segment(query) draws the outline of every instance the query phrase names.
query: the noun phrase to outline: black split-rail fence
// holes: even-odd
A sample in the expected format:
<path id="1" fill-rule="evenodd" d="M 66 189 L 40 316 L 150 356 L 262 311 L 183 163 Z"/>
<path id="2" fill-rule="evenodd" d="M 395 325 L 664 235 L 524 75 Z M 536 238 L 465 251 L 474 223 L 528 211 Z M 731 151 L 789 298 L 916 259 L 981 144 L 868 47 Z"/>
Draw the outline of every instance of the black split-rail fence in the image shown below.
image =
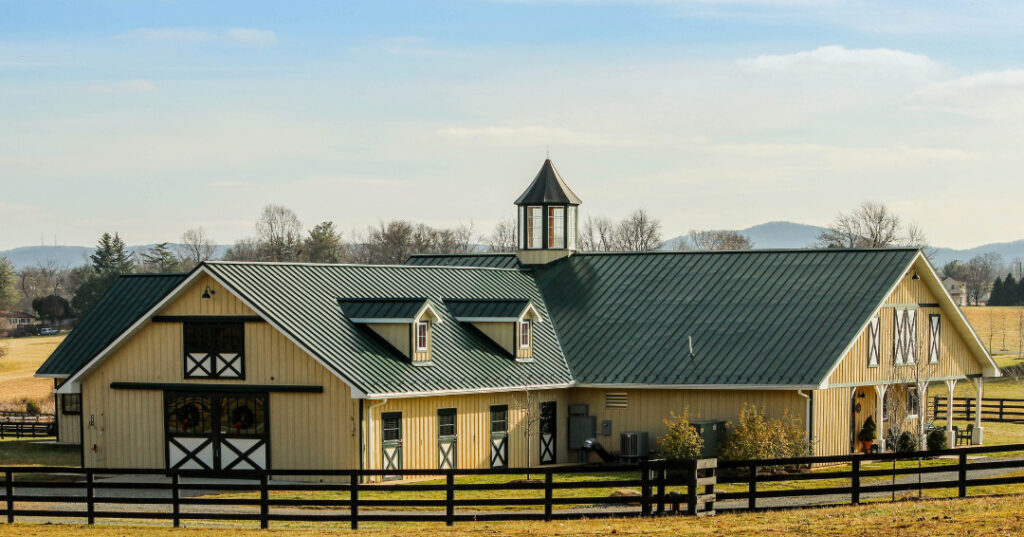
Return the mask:
<path id="1" fill-rule="evenodd" d="M 949 491 L 944 495 L 965 498 L 972 488 L 983 487 L 986 495 L 1002 486 L 1024 483 L 1024 443 L 907 453 L 885 453 L 738 461 L 707 459 L 680 462 L 650 461 L 625 465 L 576 465 L 535 468 L 424 470 L 280 470 L 237 472 L 228 475 L 190 470 L 90 469 L 54 467 L 0 467 L 0 520 L 47 521 L 164 520 L 175 526 L 195 520 L 244 521 L 266 528 L 277 522 L 345 523 L 356 529 L 363 522 L 443 522 L 537 520 L 712 514 L 719 512 L 862 503 L 939 490 Z M 382 477 L 404 478 L 400 481 L 379 481 Z"/>

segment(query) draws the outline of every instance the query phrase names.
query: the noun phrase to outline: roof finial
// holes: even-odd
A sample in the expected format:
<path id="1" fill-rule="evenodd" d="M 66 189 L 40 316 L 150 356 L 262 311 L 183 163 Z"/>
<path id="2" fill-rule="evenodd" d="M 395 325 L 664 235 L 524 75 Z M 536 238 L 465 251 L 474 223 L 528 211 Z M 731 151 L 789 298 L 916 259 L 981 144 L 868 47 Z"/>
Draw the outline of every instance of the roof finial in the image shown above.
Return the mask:
<path id="1" fill-rule="evenodd" d="M 550 160 L 550 148 L 549 144 L 546 144 L 546 159 L 549 160 Z"/>

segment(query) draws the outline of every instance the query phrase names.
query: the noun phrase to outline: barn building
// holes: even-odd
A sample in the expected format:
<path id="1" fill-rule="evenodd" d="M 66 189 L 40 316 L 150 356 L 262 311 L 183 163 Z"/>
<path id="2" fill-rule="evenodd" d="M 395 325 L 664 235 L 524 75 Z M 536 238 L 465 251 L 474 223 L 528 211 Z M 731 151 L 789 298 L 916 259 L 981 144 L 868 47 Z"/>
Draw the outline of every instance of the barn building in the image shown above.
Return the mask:
<path id="1" fill-rule="evenodd" d="M 921 402 L 930 390 L 945 396 L 959 382 L 974 382 L 980 400 L 984 379 L 1001 373 L 923 254 L 917 249 L 760 250 L 709 252 L 578 253 L 579 200 L 548 160 L 517 202 L 519 251 L 506 254 L 420 255 L 399 266 L 205 262 L 186 275 L 123 275 L 41 367 L 36 376 L 54 378 L 60 416 L 59 441 L 82 445 L 83 466 L 101 468 L 297 469 L 521 467 L 580 461 L 582 437 L 591 437 L 629 457 L 664 433 L 666 417 L 686 412 L 703 420 L 733 420 L 744 405 L 756 405 L 772 417 L 790 415 L 805 425 L 817 455 L 844 454 L 856 448 L 855 436 L 870 415 L 878 424 L 879 444 L 892 424 L 883 402 L 906 401 L 906 418 L 923 427 Z M 973 441 L 984 440 L 979 422 Z"/>

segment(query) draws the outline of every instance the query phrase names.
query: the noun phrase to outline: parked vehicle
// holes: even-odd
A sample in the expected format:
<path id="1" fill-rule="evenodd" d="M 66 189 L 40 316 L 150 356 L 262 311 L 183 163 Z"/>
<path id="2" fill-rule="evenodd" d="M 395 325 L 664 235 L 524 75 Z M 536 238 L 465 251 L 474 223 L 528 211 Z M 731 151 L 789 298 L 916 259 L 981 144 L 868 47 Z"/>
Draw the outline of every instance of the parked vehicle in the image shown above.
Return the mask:
<path id="1" fill-rule="evenodd" d="M 39 334 L 45 336 L 58 334 L 59 330 L 58 330 L 54 328 L 44 328 L 40 329 Z"/>

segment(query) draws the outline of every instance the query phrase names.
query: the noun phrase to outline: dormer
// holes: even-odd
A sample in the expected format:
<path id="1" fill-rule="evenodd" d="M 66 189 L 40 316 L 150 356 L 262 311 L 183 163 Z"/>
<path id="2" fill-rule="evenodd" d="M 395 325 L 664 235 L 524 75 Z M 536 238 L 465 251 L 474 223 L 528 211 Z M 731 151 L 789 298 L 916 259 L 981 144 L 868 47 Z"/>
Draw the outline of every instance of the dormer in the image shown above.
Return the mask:
<path id="1" fill-rule="evenodd" d="M 350 321 L 371 331 L 388 343 L 414 365 L 430 365 L 432 360 L 433 334 L 434 324 L 441 324 L 441 318 L 428 299 L 424 298 L 343 298 L 338 301 L 343 312 Z"/>
<path id="2" fill-rule="evenodd" d="M 535 325 L 543 321 L 536 307 L 528 299 L 451 299 L 445 298 L 445 305 L 457 321 L 473 326 L 518 361 L 531 360 L 533 356 L 533 338 Z"/>
<path id="3" fill-rule="evenodd" d="M 517 254 L 522 264 L 544 264 L 572 254 L 577 248 L 578 224 L 578 207 L 582 202 L 565 183 L 549 159 L 547 159 L 530 185 L 515 202 L 518 212 L 518 247 Z"/>

